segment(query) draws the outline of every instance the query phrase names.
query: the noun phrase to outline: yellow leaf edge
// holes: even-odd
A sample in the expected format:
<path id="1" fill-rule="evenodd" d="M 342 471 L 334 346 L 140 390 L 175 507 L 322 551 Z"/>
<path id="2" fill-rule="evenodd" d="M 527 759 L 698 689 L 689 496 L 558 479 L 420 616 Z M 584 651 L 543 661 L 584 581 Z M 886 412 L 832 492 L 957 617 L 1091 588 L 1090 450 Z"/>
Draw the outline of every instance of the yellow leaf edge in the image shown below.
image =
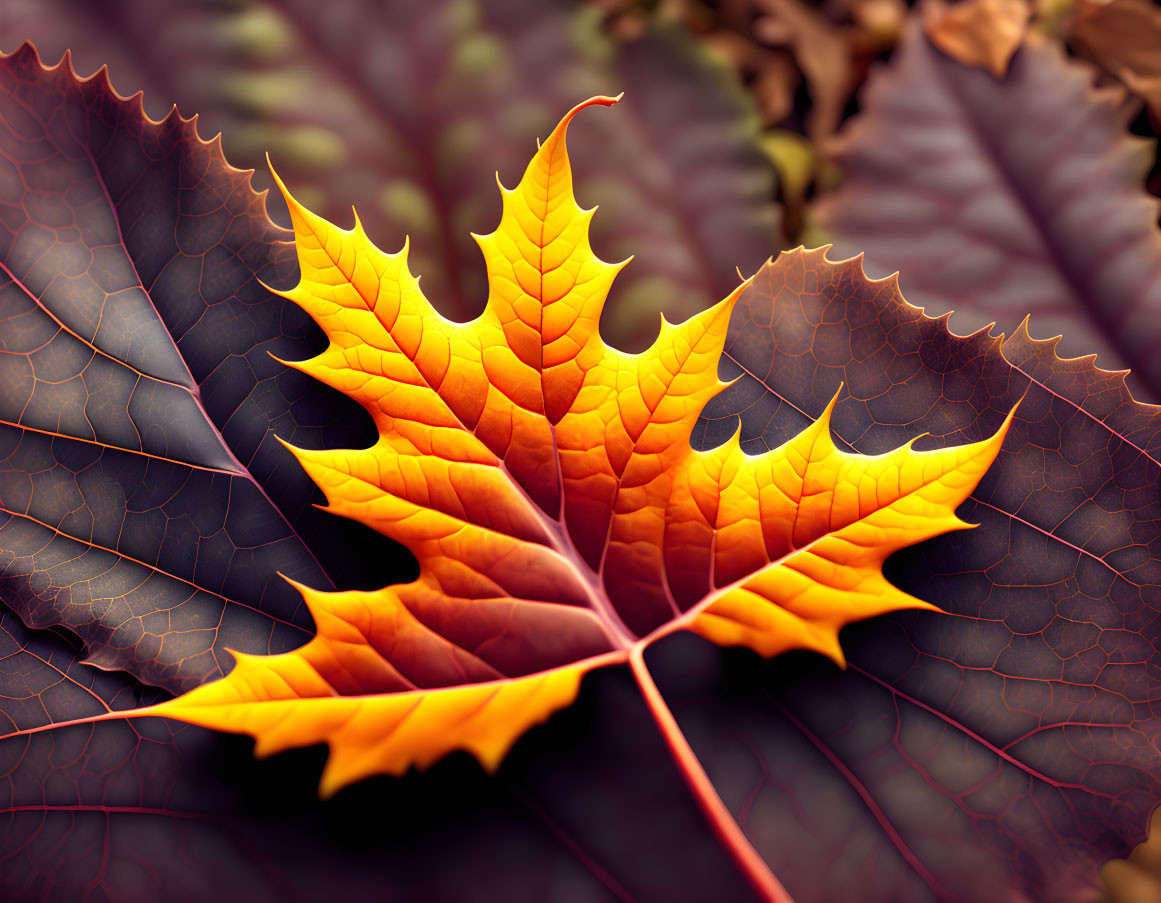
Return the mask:
<path id="1" fill-rule="evenodd" d="M 271 667 L 272 658 L 292 668 L 302 662 L 299 655 L 305 647 L 273 657 L 232 652 L 238 664 L 225 676 L 163 703 L 133 713 L 140 716 L 161 716 L 220 731 L 251 735 L 256 741 L 254 756 L 262 759 L 289 749 L 326 743 L 330 750 L 319 784 L 319 796 L 325 799 L 359 780 L 379 774 L 402 776 L 413 766 L 422 772 L 455 750 L 470 753 L 486 772 L 494 773 L 519 737 L 576 699 L 583 676 L 595 668 L 626 662 L 628 654 L 618 651 L 522 677 L 440 688 L 373 695 L 246 699 L 247 691 L 265 695 L 281 677 Z M 309 718 L 295 718 L 302 706 L 310 707 Z"/>

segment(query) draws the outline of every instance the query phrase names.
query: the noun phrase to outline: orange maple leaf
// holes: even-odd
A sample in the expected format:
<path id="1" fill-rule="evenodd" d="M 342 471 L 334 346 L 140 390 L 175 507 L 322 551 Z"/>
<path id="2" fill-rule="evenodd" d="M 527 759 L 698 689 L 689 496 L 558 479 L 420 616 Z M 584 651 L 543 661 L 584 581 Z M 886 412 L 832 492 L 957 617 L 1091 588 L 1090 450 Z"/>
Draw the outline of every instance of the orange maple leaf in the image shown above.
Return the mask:
<path id="1" fill-rule="evenodd" d="M 997 455 L 1009 422 L 987 441 L 921 453 L 909 445 L 879 456 L 852 455 L 836 449 L 828 429 L 833 400 L 819 420 L 781 447 L 753 457 L 741 451 L 738 435 L 714 451 L 694 451 L 690 432 L 707 401 L 724 387 L 717 370 L 733 305 L 745 287 L 679 326 L 663 321 L 657 341 L 641 355 L 626 354 L 603 343 L 597 328 L 607 293 L 621 265 L 599 261 L 588 244 L 589 211 L 576 205 L 565 141 L 569 121 L 584 106 L 614 104 L 617 98 L 595 97 L 572 109 L 537 151 L 516 190 L 502 188 L 503 216 L 496 232 L 479 237 L 491 290 L 484 312 L 472 323 L 450 323 L 427 301 L 407 266 L 407 247 L 388 255 L 371 244 L 359 223 L 343 231 L 300 206 L 287 192 L 301 268 L 300 284 L 285 294 L 317 319 L 331 342 L 321 355 L 294 366 L 359 400 L 375 420 L 379 441 L 365 450 L 292 451 L 329 500 L 329 510 L 358 520 L 405 544 L 420 561 L 419 579 L 373 592 L 300 590 L 316 621 L 317 637 L 292 653 L 268 656 L 241 655 L 229 675 L 143 712 L 255 736 L 258 755 L 323 742 L 331 747 L 320 790 L 327 795 L 363 777 L 427 766 L 454 749 L 466 749 L 493 770 L 522 732 L 574 700 L 583 674 L 599 666 L 629 662 L 679 758 L 688 752 L 643 663 L 642 650 L 657 638 L 685 628 L 724 645 L 745 645 L 768 657 L 793 648 L 813 649 L 843 663 L 838 631 L 849 622 L 898 609 L 934 607 L 897 589 L 884 578 L 881 564 L 896 549 L 967 525 L 954 515 Z"/>

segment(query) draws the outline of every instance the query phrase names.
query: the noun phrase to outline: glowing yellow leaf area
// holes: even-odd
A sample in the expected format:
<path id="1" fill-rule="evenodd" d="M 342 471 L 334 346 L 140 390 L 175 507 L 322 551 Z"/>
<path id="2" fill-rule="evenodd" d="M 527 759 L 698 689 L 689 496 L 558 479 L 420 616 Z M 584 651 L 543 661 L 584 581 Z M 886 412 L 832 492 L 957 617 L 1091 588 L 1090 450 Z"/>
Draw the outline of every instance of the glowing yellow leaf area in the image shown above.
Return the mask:
<path id="1" fill-rule="evenodd" d="M 372 592 L 320 592 L 300 587 L 317 625 L 317 637 L 295 652 L 271 656 L 240 656 L 231 674 L 149 711 L 210 727 L 252 734 L 260 755 L 325 741 L 330 746 L 323 794 L 375 773 L 399 774 L 463 748 L 494 769 L 519 735 L 574 699 L 582 676 L 596 666 L 626 662 L 630 648 L 684 628 L 722 644 L 741 644 L 769 657 L 792 648 L 814 649 L 842 663 L 837 631 L 851 621 L 902 608 L 931 608 L 886 582 L 880 566 L 894 550 L 965 525 L 954 514 L 995 458 L 1006 428 L 981 443 L 925 452 L 906 447 L 874 458 L 843 453 L 830 440 L 829 412 L 784 446 L 755 457 L 742 453 L 737 437 L 711 452 L 691 449 L 690 433 L 706 402 L 724 387 L 717 370 L 732 308 L 744 288 L 681 325 L 665 323 L 651 349 L 633 356 L 605 345 L 597 331 L 603 303 L 620 266 L 598 260 L 588 242 L 590 211 L 576 205 L 565 143 L 567 124 L 582 107 L 616 100 L 598 96 L 572 110 L 537 151 L 516 190 L 504 189 L 500 228 L 479 238 L 491 287 L 485 311 L 472 323 L 450 323 L 428 302 L 407 265 L 407 248 L 389 255 L 372 245 L 359 224 L 344 232 L 303 208 L 288 195 L 302 279 L 287 295 L 318 322 L 331 340 L 326 352 L 295 367 L 358 400 L 372 415 L 380 437 L 368 450 L 292 450 L 337 514 L 355 519 L 405 544 L 421 563 L 417 581 Z"/>

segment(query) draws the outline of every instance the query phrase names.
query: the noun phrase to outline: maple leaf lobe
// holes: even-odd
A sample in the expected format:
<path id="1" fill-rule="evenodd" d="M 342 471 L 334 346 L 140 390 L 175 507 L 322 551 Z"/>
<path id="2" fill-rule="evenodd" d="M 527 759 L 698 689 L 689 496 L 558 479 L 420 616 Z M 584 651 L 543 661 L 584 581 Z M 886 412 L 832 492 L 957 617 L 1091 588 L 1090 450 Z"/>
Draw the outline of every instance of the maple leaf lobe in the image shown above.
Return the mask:
<path id="1" fill-rule="evenodd" d="M 907 545 L 966 525 L 954 515 L 998 453 L 1011 416 L 990 440 L 920 453 L 909 444 L 876 458 L 845 454 L 830 439 L 830 404 L 819 419 L 787 444 L 754 457 L 742 452 L 737 438 L 704 453 L 691 448 L 690 435 L 706 403 L 726 386 L 717 373 L 732 310 L 748 280 L 721 302 L 680 324 L 665 323 L 650 349 L 633 356 L 606 345 L 597 329 L 605 299 L 620 266 L 597 259 L 587 239 L 592 212 L 576 205 L 565 139 L 570 118 L 587 106 L 617 102 L 600 96 L 576 106 L 539 147 L 516 189 L 504 189 L 499 228 L 478 238 L 490 279 L 487 306 L 475 321 L 455 324 L 437 313 L 407 266 L 407 245 L 394 255 L 376 249 L 359 226 L 341 231 L 297 203 L 280 183 L 291 212 L 301 272 L 299 285 L 281 294 L 307 310 L 330 339 L 326 351 L 293 366 L 355 399 L 371 414 L 379 438 L 370 448 L 314 451 L 288 447 L 326 496 L 329 511 L 353 518 L 408 546 L 421 564 L 418 580 L 372 592 L 330 593 L 299 587 L 317 625 L 318 636 L 298 650 L 278 656 L 243 656 L 229 676 L 145 712 L 257 736 L 259 754 L 325 741 L 332 748 L 321 786 L 325 795 L 367 775 L 427 766 L 453 749 L 465 749 L 493 769 L 522 732 L 573 700 L 583 675 L 595 667 L 626 662 L 631 651 L 677 629 L 690 629 L 722 645 L 746 645 L 768 657 L 796 647 L 815 650 L 843 662 L 837 631 L 851 621 L 898 609 L 933 607 L 893 587 L 881 574 L 886 556 Z"/>

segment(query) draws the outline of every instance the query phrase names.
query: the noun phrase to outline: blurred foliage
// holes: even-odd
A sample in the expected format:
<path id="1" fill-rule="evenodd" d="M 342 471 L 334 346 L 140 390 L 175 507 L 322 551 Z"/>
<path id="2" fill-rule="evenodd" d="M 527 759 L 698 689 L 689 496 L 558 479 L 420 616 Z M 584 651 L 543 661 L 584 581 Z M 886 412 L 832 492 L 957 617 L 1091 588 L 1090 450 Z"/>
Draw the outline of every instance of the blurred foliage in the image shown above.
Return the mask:
<path id="1" fill-rule="evenodd" d="M 1096 354 L 1100 368 L 1131 371 L 1131 386 L 1140 401 L 1161 401 L 1161 362 L 1155 353 L 1161 332 L 1161 246 L 1157 226 L 1158 202 L 1142 189 L 1152 148 L 1126 134 L 1129 115 L 1119 91 L 1094 91 L 1091 67 L 1065 57 L 1060 47 L 1040 40 L 1023 47 L 1000 81 L 991 72 L 996 56 L 968 65 L 942 54 L 919 29 L 911 29 L 887 66 L 867 83 L 863 112 L 849 123 L 838 158 L 845 177 L 841 188 L 815 201 L 817 220 L 832 233 L 840 257 L 866 252 L 868 271 L 879 277 L 898 270 L 909 301 L 935 316 L 954 311 L 949 326 L 962 335 L 994 324 L 1010 335 L 1026 316 L 1041 336 L 1061 336 L 1055 352 L 1065 358 Z"/>
<path id="2" fill-rule="evenodd" d="M 677 25 L 721 54 L 753 97 L 768 133 L 795 133 L 809 139 L 811 154 L 783 154 L 790 142 L 784 134 L 765 144 L 784 180 L 780 198 L 786 206 L 784 243 L 814 245 L 826 240 L 810 215 L 809 200 L 835 188 L 842 174 L 830 158 L 836 147 L 835 132 L 861 109 L 859 91 L 876 64 L 889 61 L 909 17 L 927 22 L 963 7 L 988 7 L 983 13 L 944 30 L 948 40 L 973 41 L 979 52 L 988 52 L 988 40 L 1012 43 L 1013 23 L 1031 18 L 1027 29 L 1035 38 L 1059 44 L 1096 65 L 1092 73 L 1099 84 L 1121 84 L 1147 105 L 1150 114 L 1133 123 L 1134 133 L 1157 138 L 1161 74 L 1161 6 L 1151 0 L 1012 0 L 1008 2 L 918 2 L 914 0 L 589 0 L 602 11 L 604 28 L 612 35 L 630 39 L 662 23 Z M 1161 195 L 1161 165 L 1155 163 L 1148 183 L 1152 193 Z M 973 40 L 967 32 L 981 30 Z"/>
<path id="3" fill-rule="evenodd" d="M 146 110 L 158 118 L 175 102 L 184 115 L 198 114 L 198 129 L 205 138 L 220 131 L 228 160 L 256 171 L 255 186 L 270 187 L 264 153 L 302 202 L 339 224 L 350 224 L 352 205 L 374 241 L 392 251 L 410 234 L 412 265 L 432 298 L 450 318 L 467 319 L 482 309 L 486 291 L 482 261 L 469 232 L 489 232 L 500 219 L 493 174 L 514 185 L 534 143 L 570 106 L 592 94 L 626 92 L 626 102 L 612 115 L 587 118 L 573 130 L 580 202 L 608 208 L 594 223 L 594 248 L 606 259 L 636 258 L 618 281 L 620 320 L 603 324 L 613 340 L 638 351 L 656 334 L 659 311 L 678 321 L 716 301 L 778 249 L 774 174 L 757 141 L 758 119 L 752 103 L 722 64 L 676 29 L 651 28 L 630 43 L 601 34 L 598 12 L 561 2 L 460 0 L 318 3 L 302 0 L 116 0 L 8 0 L 0 5 L 0 48 L 9 51 L 31 38 L 49 63 L 71 48 L 74 65 L 83 76 L 107 63 L 114 87 L 124 94 L 143 90 Z M 274 218 L 287 224 L 281 198 L 269 198 Z"/>
<path id="4" fill-rule="evenodd" d="M 663 23 L 682 28 L 718 53 L 752 95 L 768 134 L 765 147 L 780 175 L 780 198 L 785 209 L 783 242 L 817 244 L 808 209 L 809 198 L 837 184 L 837 171 L 826 155 L 842 122 L 856 110 L 855 94 L 875 62 L 886 57 L 897 42 L 909 10 L 906 0 L 830 0 L 817 4 L 789 0 L 593 0 L 605 12 L 604 27 L 609 33 L 627 41 Z M 805 142 L 790 137 L 800 135 Z"/>
<path id="5" fill-rule="evenodd" d="M 1067 36 L 1068 43 L 1078 54 L 1096 64 L 1106 73 L 1119 80 L 1145 102 L 1154 128 L 1161 122 L 1161 7 L 1149 0 L 1079 0 L 1069 21 Z"/>
<path id="6" fill-rule="evenodd" d="M 1161 903 L 1161 808 L 1154 811 L 1150 824 L 1148 840 L 1137 846 L 1128 859 L 1116 859 L 1107 863 L 1100 872 L 1106 891 L 1101 903 Z"/>

